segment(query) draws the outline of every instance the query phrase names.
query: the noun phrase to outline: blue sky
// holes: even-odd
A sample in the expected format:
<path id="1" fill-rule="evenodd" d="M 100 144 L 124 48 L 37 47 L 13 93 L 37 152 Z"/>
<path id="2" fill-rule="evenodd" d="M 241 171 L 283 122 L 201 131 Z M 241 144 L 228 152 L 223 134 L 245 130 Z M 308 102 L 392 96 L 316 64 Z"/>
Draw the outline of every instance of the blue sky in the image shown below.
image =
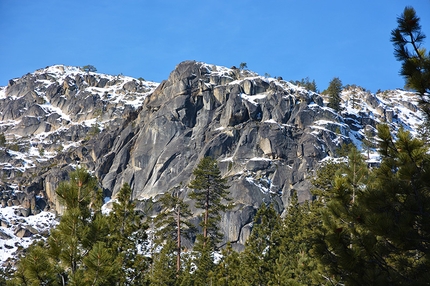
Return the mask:
<path id="1" fill-rule="evenodd" d="M 277 0 L 215 0 L 211 1 L 171 0 L 106 0 L 102 1 L 60 0 L 0 0 L 0 30 L 2 35 L 0 43 L 0 86 L 7 85 L 8 80 L 50 65 L 61 64 L 75 66 L 94 65 L 100 73 L 127 75 L 160 82 L 183 60 L 195 60 L 230 67 L 245 61 L 249 69 L 262 75 L 281 76 L 286 80 L 299 80 L 306 77 L 315 80 L 320 91 L 325 89 L 332 77 L 339 77 L 344 84 L 356 84 L 372 91 L 399 88 L 403 87 L 404 81 L 398 74 L 400 65 L 393 56 L 393 47 L 390 41 L 390 31 L 397 26 L 396 17 L 401 14 L 405 6 L 413 6 L 421 20 L 423 31 L 428 37 L 425 46 L 430 50 L 430 0 L 413 0 L 409 1 L 391 0 Z"/>

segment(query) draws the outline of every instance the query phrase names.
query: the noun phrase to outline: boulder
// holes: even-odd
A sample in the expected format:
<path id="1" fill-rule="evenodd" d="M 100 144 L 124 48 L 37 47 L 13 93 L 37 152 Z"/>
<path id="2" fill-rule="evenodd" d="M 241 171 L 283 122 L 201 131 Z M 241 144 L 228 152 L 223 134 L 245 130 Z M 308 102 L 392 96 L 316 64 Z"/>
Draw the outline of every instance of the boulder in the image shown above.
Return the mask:
<path id="1" fill-rule="evenodd" d="M 33 234 L 30 230 L 24 227 L 20 226 L 18 226 L 18 227 L 15 231 L 14 233 L 16 237 L 22 238 L 31 237 Z"/>

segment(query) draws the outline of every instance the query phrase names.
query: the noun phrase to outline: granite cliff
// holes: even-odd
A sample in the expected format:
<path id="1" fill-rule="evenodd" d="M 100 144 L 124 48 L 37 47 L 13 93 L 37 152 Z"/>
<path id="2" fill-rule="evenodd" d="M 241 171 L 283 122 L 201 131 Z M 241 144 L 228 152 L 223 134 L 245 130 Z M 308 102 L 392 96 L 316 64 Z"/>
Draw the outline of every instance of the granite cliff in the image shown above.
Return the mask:
<path id="1" fill-rule="evenodd" d="M 124 183 L 129 183 L 140 208 L 151 214 L 157 211 L 157 204 L 152 204 L 159 195 L 180 184 L 186 186 L 192 178 L 192 171 L 205 155 L 216 159 L 222 173 L 227 179 L 235 207 L 223 216 L 221 224 L 226 241 L 234 242 L 240 248 L 250 234 L 252 217 L 261 203 L 273 202 L 279 212 L 284 212 L 293 190 L 297 192 L 300 201 L 311 199 L 309 180 L 323 160 L 337 157 L 337 150 L 342 143 L 354 143 L 360 148 L 366 130 L 373 131 L 378 122 L 387 122 L 395 130 L 402 126 L 414 132 L 422 119 L 413 95 L 400 90 L 374 94 L 357 87 L 345 88 L 342 95 L 342 113 L 326 107 L 326 100 L 320 95 L 283 80 L 263 77 L 250 71 L 223 67 L 192 61 L 186 61 L 179 64 L 165 81 L 159 84 L 122 76 L 113 76 L 84 72 L 76 68 L 60 66 L 49 67 L 10 81 L 7 87 L 0 88 L 0 133 L 5 134 L 6 142 L 0 149 L 1 206 L 20 206 L 20 215 L 27 216 L 45 210 L 62 211 L 54 192 L 59 182 L 67 178 L 68 172 L 78 164 L 86 166 L 98 179 L 107 199 L 113 197 Z M 184 188 L 182 195 L 187 200 L 188 189 Z M 200 210 L 193 209 L 197 219 Z"/>

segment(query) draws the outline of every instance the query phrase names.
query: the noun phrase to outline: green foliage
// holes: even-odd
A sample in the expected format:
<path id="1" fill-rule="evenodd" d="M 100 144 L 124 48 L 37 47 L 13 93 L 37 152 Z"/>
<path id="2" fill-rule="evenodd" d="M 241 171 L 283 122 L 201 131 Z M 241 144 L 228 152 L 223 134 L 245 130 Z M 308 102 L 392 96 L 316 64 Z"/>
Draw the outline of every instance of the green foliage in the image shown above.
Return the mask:
<path id="1" fill-rule="evenodd" d="M 91 127 L 88 133 L 89 136 L 94 136 L 100 133 L 101 130 L 98 124 L 96 123 L 94 123 Z"/>
<path id="2" fill-rule="evenodd" d="M 364 150 L 367 152 L 367 159 L 370 159 L 370 151 L 377 147 L 375 138 L 372 128 L 366 127 L 364 133 L 364 137 L 362 141 L 362 145 Z"/>
<path id="3" fill-rule="evenodd" d="M 274 279 L 278 285 L 305 285 L 321 285 L 322 282 L 320 274 L 318 271 L 316 261 L 309 253 L 313 245 L 313 238 L 321 227 L 321 218 L 320 211 L 321 205 L 317 200 L 313 203 L 305 202 L 299 205 L 296 192 L 291 195 L 291 201 L 288 207 L 287 213 L 284 218 L 283 231 L 282 251 L 276 260 L 276 264 L 274 268 Z"/>
<path id="4" fill-rule="evenodd" d="M 214 272 L 212 278 L 212 285 L 227 286 L 240 286 L 244 285 L 243 280 L 241 273 L 242 269 L 241 268 L 241 260 L 238 252 L 234 251 L 230 243 L 228 243 L 226 247 L 222 250 L 221 255 L 222 256 L 221 260 L 215 267 Z"/>
<path id="5" fill-rule="evenodd" d="M 97 180 L 83 168 L 78 168 L 70 173 L 70 181 L 61 182 L 56 192 L 65 209 L 59 225 L 52 231 L 46 242 L 42 242 L 38 245 L 28 249 L 26 254 L 18 263 L 17 269 L 11 281 L 12 285 L 144 285 L 148 268 L 148 261 L 138 246 L 145 244 L 146 236 L 145 232 L 146 226 L 141 224 L 141 217 L 136 214 L 131 199 L 131 189 L 125 184 L 118 194 L 118 203 L 114 204 L 112 212 L 108 216 L 101 214 L 102 198 L 102 192 L 97 186 Z"/>
<path id="6" fill-rule="evenodd" d="M 196 169 L 194 169 L 193 174 L 196 177 L 189 183 L 189 188 L 194 189 L 194 192 L 190 193 L 189 197 L 195 200 L 195 206 L 204 210 L 203 217 L 201 225 L 203 229 L 203 238 L 210 238 L 211 242 L 214 246 L 221 240 L 222 236 L 218 224 L 221 219 L 221 213 L 224 212 L 230 208 L 230 206 L 226 204 L 231 200 L 228 196 L 229 195 L 228 186 L 226 185 L 227 179 L 222 177 L 215 160 L 209 157 L 204 157 L 199 163 Z"/>
<path id="7" fill-rule="evenodd" d="M 214 256 L 213 258 L 214 253 L 213 251 L 214 247 L 213 242 L 209 237 L 205 237 L 201 235 L 198 235 L 196 243 L 194 246 L 195 253 L 194 251 L 195 257 L 193 261 L 196 267 L 193 277 L 194 285 L 210 285 L 213 281 L 213 275 L 212 271 L 215 269 Z"/>
<path id="8" fill-rule="evenodd" d="M 426 242 L 430 241 L 430 179 L 428 175 L 430 164 L 429 147 L 421 140 L 412 138 L 409 132 L 403 130 L 399 131 L 395 142 L 389 133 L 388 126 L 378 126 L 378 135 L 382 141 L 380 145 L 381 154 L 383 158 L 380 168 L 375 171 L 375 179 L 369 186 L 360 201 L 364 207 L 366 227 L 374 234 L 378 260 L 380 269 L 386 273 L 386 278 L 411 285 L 423 285 L 429 281 L 429 274 L 424 269 L 430 265 L 430 245 Z"/>
<path id="9" fill-rule="evenodd" d="M 149 261 L 142 253 L 148 250 L 144 248 L 147 237 L 146 231 L 148 226 L 142 223 L 142 215 L 135 211 L 135 205 L 132 199 L 132 190 L 128 184 L 124 183 L 117 196 L 117 202 L 114 202 L 112 210 L 107 218 L 109 227 L 109 238 L 106 242 L 108 246 L 114 254 L 119 264 L 119 274 L 117 280 L 120 285 L 128 285 L 127 283 L 134 285 L 139 285 L 139 281 L 143 281 L 149 268 Z"/>
<path id="10" fill-rule="evenodd" d="M 176 246 L 174 241 L 168 240 L 161 249 L 159 253 L 154 254 L 152 271 L 150 279 L 151 285 L 168 286 L 172 286 L 177 285 L 177 275 L 178 275 L 176 267 L 177 267 L 176 255 L 174 253 Z"/>
<path id="11" fill-rule="evenodd" d="M 359 234 L 365 234 L 360 227 L 359 223 L 363 218 L 362 210 L 357 203 L 357 199 L 363 191 L 369 179 L 369 175 L 368 170 L 363 158 L 356 148 L 351 148 L 348 155 L 347 163 L 337 164 L 337 170 L 329 183 L 326 181 L 321 184 L 323 191 L 319 195 L 319 200 L 325 204 L 326 208 L 320 209 L 323 223 L 319 230 L 314 233 L 313 253 L 320 263 L 319 267 L 321 274 L 324 270 L 326 278 L 332 283 L 339 283 L 346 280 L 354 286 L 360 276 L 365 277 L 371 273 L 363 273 L 366 271 L 362 267 L 368 266 L 359 263 L 352 254 L 357 252 L 357 256 L 364 256 L 358 252 L 362 241 Z M 333 167 L 330 174 L 333 174 Z M 355 273 L 350 273 L 353 269 Z"/>
<path id="12" fill-rule="evenodd" d="M 341 101 L 341 97 L 340 97 L 342 90 L 342 83 L 341 81 L 337 76 L 330 81 L 328 88 L 322 93 L 328 95 L 329 99 L 329 101 L 328 106 L 339 112 L 341 108 L 340 105 Z"/>
<path id="13" fill-rule="evenodd" d="M 56 272 L 55 271 L 54 266 L 50 261 L 46 251 L 42 246 L 38 245 L 32 247 L 26 256 L 23 257 L 18 266 L 10 285 L 58 285 L 57 282 Z"/>
<path id="14" fill-rule="evenodd" d="M 310 81 L 309 77 L 307 77 L 302 79 L 299 81 L 297 80 L 293 81 L 295 80 L 289 81 L 292 83 L 298 86 L 303 87 L 308 90 L 315 92 L 318 92 L 317 87 L 315 80 Z"/>
<path id="15" fill-rule="evenodd" d="M 401 62 L 400 74 L 405 78 L 406 84 L 406 88 L 414 90 L 418 92 L 420 96 L 420 100 L 419 105 L 425 113 L 427 117 L 425 123 L 420 126 L 422 138 L 427 141 L 430 133 L 430 105 L 429 98 L 426 94 L 430 93 L 430 52 L 426 54 L 426 49 L 422 45 L 426 36 L 421 30 L 420 19 L 416 14 L 414 8 L 410 7 L 405 7 L 404 11 L 397 19 L 398 27 L 391 31 L 391 41 L 394 46 L 394 54 L 397 60 Z"/>
<path id="16" fill-rule="evenodd" d="M 155 235 L 155 240 L 154 242 L 157 247 L 162 246 L 162 249 L 160 253 L 156 255 L 151 277 L 152 281 L 159 279 L 158 277 L 164 276 L 165 268 L 170 269 L 173 258 L 174 266 L 172 269 L 176 273 L 174 277 L 176 282 L 176 275 L 180 274 L 182 268 L 181 263 L 182 242 L 183 238 L 191 239 L 192 235 L 196 232 L 195 226 L 190 223 L 189 219 L 192 215 L 188 207 L 180 197 L 182 190 L 182 186 L 177 186 L 170 191 L 164 194 L 160 199 L 162 210 L 154 219 Z"/>
<path id="17" fill-rule="evenodd" d="M 12 143 L 7 146 L 10 150 L 18 152 L 20 149 L 19 145 L 16 143 Z"/>
<path id="18" fill-rule="evenodd" d="M 82 67 L 82 70 L 88 73 L 91 72 L 97 72 L 97 69 L 92 65 L 86 65 Z"/>
<path id="19" fill-rule="evenodd" d="M 247 63 L 245 62 L 241 62 L 239 66 L 240 70 L 243 70 L 248 68 L 247 65 Z"/>
<path id="20" fill-rule="evenodd" d="M 170 192 L 166 192 L 160 199 L 162 209 L 160 213 L 156 216 L 154 220 L 156 244 L 160 245 L 169 240 L 178 242 L 178 233 L 179 237 L 190 238 L 196 232 L 196 228 L 188 220 L 193 216 L 187 204 L 180 197 L 182 186 L 177 186 Z"/>
<path id="21" fill-rule="evenodd" d="M 242 277 L 245 285 L 267 285 L 267 283 L 273 279 L 274 269 L 274 262 L 279 256 L 282 239 L 282 222 L 280 216 L 274 209 L 273 205 L 267 206 L 263 203 L 259 209 L 254 219 L 252 232 L 246 244 L 245 249 L 241 257 L 243 265 L 242 266 L 243 272 Z"/>
<path id="22" fill-rule="evenodd" d="M 380 139 L 379 150 L 383 159 L 380 167 L 370 172 L 357 150 L 351 149 L 347 163 L 339 166 L 332 182 L 322 181 L 324 192 L 320 192 L 320 197 L 327 207 L 321 210 L 323 225 L 314 234 L 314 242 L 312 252 L 319 262 L 319 271 L 327 281 L 333 284 L 339 283 L 349 285 L 392 285 L 394 280 L 398 285 L 423 285 L 429 281 L 429 276 L 424 269 L 429 266 L 429 245 L 425 242 L 429 241 L 430 209 L 430 180 L 427 175 L 430 170 L 430 159 L 427 146 L 420 140 L 411 138 L 410 133 L 400 130 L 397 135 L 398 140 L 394 141 L 387 126 L 378 126 L 378 135 Z"/>
<path id="23" fill-rule="evenodd" d="M 410 7 L 405 7 L 404 11 L 397 19 L 398 27 L 391 31 L 391 41 L 394 46 L 394 55 L 398 61 L 402 62 L 400 73 L 405 79 L 407 86 L 417 91 L 422 95 L 430 92 L 430 53 L 426 54 L 426 49 L 421 46 L 426 36 L 421 30 L 420 19 L 416 14 L 414 8 Z M 428 106 L 428 101 L 424 103 Z"/>
<path id="24" fill-rule="evenodd" d="M 104 243 L 99 241 L 100 242 L 95 243 L 89 252 L 83 260 L 83 265 L 86 267 L 82 269 L 82 281 L 84 285 L 114 285 L 118 279 L 118 273 L 121 269 L 121 265 L 118 264 L 112 252 L 106 247 Z"/>

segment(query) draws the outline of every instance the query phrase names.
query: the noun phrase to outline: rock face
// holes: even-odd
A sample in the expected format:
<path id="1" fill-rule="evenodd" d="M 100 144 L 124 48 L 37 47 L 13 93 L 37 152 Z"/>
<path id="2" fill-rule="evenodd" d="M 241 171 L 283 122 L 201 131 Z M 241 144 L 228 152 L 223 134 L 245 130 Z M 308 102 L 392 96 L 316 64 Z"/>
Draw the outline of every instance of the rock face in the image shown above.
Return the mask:
<path id="1" fill-rule="evenodd" d="M 280 79 L 268 79 L 247 71 L 214 66 L 187 60 L 179 64 L 166 81 L 157 86 L 135 80 L 95 74 L 74 73 L 65 71 L 53 75 L 48 72 L 29 75 L 10 83 L 0 94 L 0 114 L 2 121 L 10 123 L 1 127 L 0 132 L 31 137 L 30 148 L 47 150 L 52 155 L 48 160 L 32 161 L 33 168 L 27 169 L 21 178 L 16 173 L 16 167 L 1 171 L 23 189 L 45 199 L 48 206 L 62 212 L 56 199 L 55 188 L 77 162 L 94 172 L 107 196 L 114 196 L 125 182 L 133 188 L 133 197 L 141 202 L 141 208 L 146 207 L 145 201 L 152 200 L 182 183 L 185 187 L 192 178 L 192 171 L 205 155 L 216 159 L 223 176 L 227 177 L 235 207 L 223 216 L 221 226 L 225 234 L 225 241 L 236 242 L 239 248 L 249 235 L 254 214 L 262 203 L 273 203 L 279 212 L 284 212 L 293 191 L 297 192 L 300 201 L 311 199 L 309 179 L 324 158 L 335 157 L 337 148 L 343 143 L 357 142 L 362 139 L 365 126 L 374 127 L 381 120 L 394 122 L 399 119 L 394 108 L 384 103 L 373 95 L 366 93 L 363 99 L 371 109 L 343 116 L 326 107 L 323 98 L 318 94 L 293 85 Z M 11 166 L 14 158 L 9 151 L 2 157 Z M 37 200 L 26 199 L 27 210 L 38 204 Z M 34 138 L 37 134 L 50 134 L 36 142 Z M 196 218 L 202 210 L 193 209 Z M 186 200 L 190 189 L 182 193 Z M 21 152 L 26 147 L 18 146 Z M 138 100 L 138 104 L 129 104 Z"/>

